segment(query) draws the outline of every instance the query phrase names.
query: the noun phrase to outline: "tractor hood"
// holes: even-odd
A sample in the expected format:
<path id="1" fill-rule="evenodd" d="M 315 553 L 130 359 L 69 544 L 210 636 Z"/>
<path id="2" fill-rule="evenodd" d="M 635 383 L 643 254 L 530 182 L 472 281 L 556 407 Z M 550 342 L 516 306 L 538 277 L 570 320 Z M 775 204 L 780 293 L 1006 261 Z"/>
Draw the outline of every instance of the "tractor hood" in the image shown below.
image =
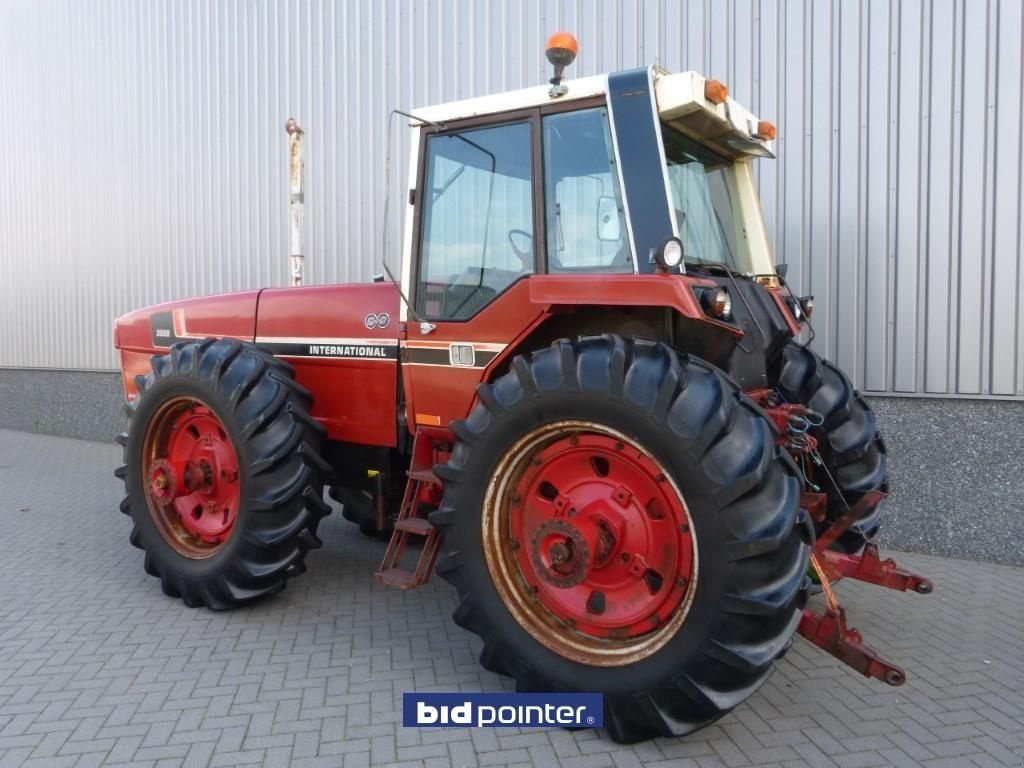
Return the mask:
<path id="1" fill-rule="evenodd" d="M 255 337 L 256 313 L 260 290 L 252 290 L 163 303 L 137 310 L 120 317 L 115 321 L 114 346 L 123 352 L 138 352 L 155 353 L 179 341 L 210 336 L 235 338 L 252 342 Z"/>

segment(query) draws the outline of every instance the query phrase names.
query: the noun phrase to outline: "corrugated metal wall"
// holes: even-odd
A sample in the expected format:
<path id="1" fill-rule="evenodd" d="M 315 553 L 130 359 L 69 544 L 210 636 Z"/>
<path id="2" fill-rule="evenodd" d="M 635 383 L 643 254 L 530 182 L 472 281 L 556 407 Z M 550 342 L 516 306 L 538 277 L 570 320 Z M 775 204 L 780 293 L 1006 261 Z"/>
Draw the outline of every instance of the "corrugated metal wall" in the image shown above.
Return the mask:
<path id="1" fill-rule="evenodd" d="M 386 111 L 540 83 L 548 77 L 542 51 L 548 32 L 563 26 L 578 34 L 582 53 L 572 72 L 581 76 L 655 61 L 672 70 L 694 68 L 727 81 L 734 96 L 780 126 L 779 161 L 760 164 L 765 214 L 779 260 L 789 262 L 792 280 L 817 296 L 818 345 L 870 392 L 1024 395 L 1024 314 L 1021 310 L 1022 126 L 1022 7 L 1019 0 L 680 2 L 586 2 L 444 1 L 173 2 L 0 0 L 0 365 L 112 369 L 111 318 L 139 305 L 192 294 L 286 283 L 285 118 L 294 114 L 307 131 L 307 274 L 313 282 L 365 280 L 380 267 Z M 396 203 L 404 191 L 405 142 L 396 126 L 392 174 Z M 391 222 L 392 264 L 401 230 Z"/>

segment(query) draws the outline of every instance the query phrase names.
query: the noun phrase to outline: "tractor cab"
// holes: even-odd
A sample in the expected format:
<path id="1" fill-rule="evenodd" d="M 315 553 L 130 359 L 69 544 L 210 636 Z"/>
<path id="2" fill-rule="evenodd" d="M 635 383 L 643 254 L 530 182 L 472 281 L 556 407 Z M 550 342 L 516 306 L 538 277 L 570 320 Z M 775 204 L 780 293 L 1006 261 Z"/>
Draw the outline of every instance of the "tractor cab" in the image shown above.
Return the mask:
<path id="1" fill-rule="evenodd" d="M 498 371 L 507 352 L 527 340 L 532 345 L 583 332 L 632 331 L 687 347 L 725 369 L 749 388 L 769 383 L 768 359 L 801 330 L 802 304 L 782 285 L 771 256 L 752 171 L 755 158 L 771 158 L 775 127 L 733 101 L 722 83 L 694 72 L 670 73 L 655 66 L 565 81 L 560 72 L 574 57 L 575 41 L 558 35 L 548 50 L 557 72 L 552 84 L 415 110 L 403 257 L 401 320 L 407 322 L 403 361 L 409 423 L 440 426 L 467 413 L 466 387 L 479 381 L 479 369 Z M 601 311 L 608 305 L 622 306 L 616 319 Z"/>
<path id="2" fill-rule="evenodd" d="M 672 74 L 658 68 L 644 68 L 437 106 L 416 111 L 411 186 L 409 218 L 414 222 L 406 241 L 406 289 L 416 294 L 416 313 L 464 321 L 522 276 L 534 274 L 650 274 L 661 269 L 677 272 L 717 265 L 748 275 L 775 274 L 752 174 L 751 160 L 770 156 L 775 127 L 729 99 L 724 84 L 692 72 Z M 683 249 L 671 246 L 663 264 L 657 260 L 670 237 Z"/>

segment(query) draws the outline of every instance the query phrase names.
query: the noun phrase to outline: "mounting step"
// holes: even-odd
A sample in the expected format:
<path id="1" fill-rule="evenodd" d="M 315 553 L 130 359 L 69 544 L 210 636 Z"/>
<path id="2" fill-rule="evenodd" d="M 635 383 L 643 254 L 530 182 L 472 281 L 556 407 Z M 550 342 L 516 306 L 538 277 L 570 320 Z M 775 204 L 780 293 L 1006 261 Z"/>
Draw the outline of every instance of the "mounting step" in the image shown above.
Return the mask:
<path id="1" fill-rule="evenodd" d="M 418 585 L 415 582 L 416 576 L 415 572 L 400 568 L 392 568 L 377 572 L 376 577 L 380 582 L 389 587 L 405 590 L 411 589 Z"/>
<path id="2" fill-rule="evenodd" d="M 442 483 L 432 471 L 440 446 L 424 432 L 418 431 L 414 440 L 412 465 L 408 473 L 408 480 L 400 509 L 389 544 L 381 565 L 375 577 L 386 586 L 406 590 L 420 586 L 430 580 L 440 549 L 440 535 L 425 516 L 433 506 L 429 501 L 434 498 L 439 499 Z M 403 567 L 402 560 L 410 536 L 422 537 L 424 541 L 414 568 Z"/>
<path id="3" fill-rule="evenodd" d="M 399 518 L 394 525 L 395 529 L 409 533 L 422 536 L 428 536 L 434 531 L 434 527 L 426 518 L 412 517 L 406 518 Z"/>

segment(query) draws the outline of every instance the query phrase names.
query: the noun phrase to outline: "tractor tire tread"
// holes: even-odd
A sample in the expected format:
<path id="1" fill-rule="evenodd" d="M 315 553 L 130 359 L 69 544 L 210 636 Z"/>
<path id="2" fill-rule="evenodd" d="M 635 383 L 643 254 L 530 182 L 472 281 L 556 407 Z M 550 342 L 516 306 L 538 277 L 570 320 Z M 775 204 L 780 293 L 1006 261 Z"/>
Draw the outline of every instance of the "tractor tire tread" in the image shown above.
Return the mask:
<path id="1" fill-rule="evenodd" d="M 130 542 L 145 550 L 145 572 L 160 579 L 162 591 L 169 596 L 180 597 L 187 606 L 223 610 L 245 604 L 282 590 L 288 579 L 303 572 L 305 555 L 313 546 L 317 524 L 331 509 L 322 499 L 322 478 L 329 465 L 322 455 L 323 427 L 308 414 L 312 403 L 309 392 L 295 382 L 291 366 L 252 345 L 235 339 L 209 338 L 173 344 L 168 353 L 152 357 L 151 372 L 139 379 L 139 395 L 128 409 L 130 425 L 123 438 L 125 468 L 139 466 L 132 449 L 142 445 L 142 435 L 132 434 L 147 427 L 137 417 L 149 398 L 161 395 L 154 387 L 174 385 L 187 377 L 203 390 L 236 425 L 236 448 L 244 472 L 248 471 L 248 489 L 242 496 L 248 512 L 245 529 L 234 531 L 238 540 L 229 558 L 199 573 L 180 566 L 183 557 L 172 551 L 152 524 L 143 481 L 121 467 L 115 474 L 124 479 L 127 492 L 120 509 L 134 519 Z"/>
<path id="2" fill-rule="evenodd" d="M 766 679 L 774 659 L 788 647 L 806 602 L 808 549 L 799 530 L 800 474 L 776 445 L 771 425 L 734 383 L 708 362 L 680 353 L 659 342 L 607 336 L 557 340 L 551 347 L 513 360 L 507 374 L 481 388 L 482 393 L 469 417 L 452 425 L 458 439 L 448 461 L 434 470 L 446 483 L 442 505 L 429 518 L 444 536 L 436 573 L 456 587 L 460 598 L 453 616 L 456 624 L 482 637 L 481 663 L 489 670 L 514 677 L 517 690 L 547 690 L 568 685 L 534 670 L 517 644 L 500 635 L 491 616 L 498 609 L 467 567 L 469 555 L 454 533 L 478 522 L 477 498 L 463 500 L 465 485 L 476 482 L 467 466 L 499 422 L 533 399 L 578 392 L 599 394 L 627 405 L 637 417 L 669 431 L 681 450 L 689 452 L 713 486 L 708 496 L 716 502 L 730 552 L 739 553 L 724 569 L 728 582 L 719 616 L 708 620 L 707 637 L 689 659 L 670 662 L 663 680 L 649 690 L 605 690 L 605 726 L 615 742 L 630 743 L 657 736 L 680 736 L 715 721 L 752 694 Z M 600 676 L 578 681 L 579 689 L 600 690 Z"/>

